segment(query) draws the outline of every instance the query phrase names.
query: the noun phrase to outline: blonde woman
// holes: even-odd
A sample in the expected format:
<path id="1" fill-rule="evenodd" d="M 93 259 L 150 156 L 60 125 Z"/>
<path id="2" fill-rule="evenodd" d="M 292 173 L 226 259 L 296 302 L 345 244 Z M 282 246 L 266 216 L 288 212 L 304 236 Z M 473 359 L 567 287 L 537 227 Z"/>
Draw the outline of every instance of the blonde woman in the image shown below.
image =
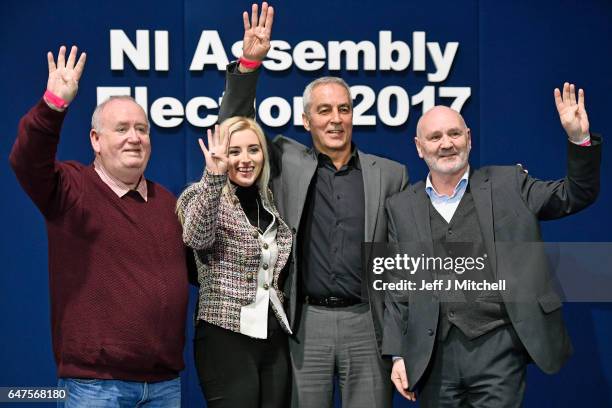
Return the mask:
<path id="1" fill-rule="evenodd" d="M 198 320 L 194 345 L 196 365 L 204 395 L 210 408 L 238 407 L 245 408 L 274 407 L 283 408 L 287 407 L 290 385 L 290 367 L 288 354 L 287 333 L 291 333 L 283 306 L 284 298 L 280 282 L 291 251 L 292 237 L 290 230 L 280 217 L 274 205 L 268 183 L 270 172 L 265 136 L 258 124 L 249 118 L 234 117 L 222 122 L 221 131 L 216 125 L 214 135 L 208 130 L 208 149 L 199 138 L 200 146 L 205 157 L 206 167 L 201 181 L 188 187 L 180 196 L 177 209 L 183 228 L 183 241 L 195 251 L 200 286 Z"/>

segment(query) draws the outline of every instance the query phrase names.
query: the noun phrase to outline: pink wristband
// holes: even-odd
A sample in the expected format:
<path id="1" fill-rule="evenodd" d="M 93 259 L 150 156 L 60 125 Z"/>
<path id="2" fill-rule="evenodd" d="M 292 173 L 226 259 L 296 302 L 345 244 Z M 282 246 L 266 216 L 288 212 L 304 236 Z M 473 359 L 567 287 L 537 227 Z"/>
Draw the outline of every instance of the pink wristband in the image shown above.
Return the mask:
<path id="1" fill-rule="evenodd" d="M 50 103 L 56 107 L 62 109 L 64 109 L 68 107 L 68 102 L 67 102 L 62 98 L 56 95 L 47 89 L 44 94 L 44 98 Z"/>
<path id="2" fill-rule="evenodd" d="M 581 146 L 591 146 L 591 140 L 589 137 L 589 139 L 578 145 Z"/>
<path id="3" fill-rule="evenodd" d="M 255 69 L 259 67 L 262 63 L 261 61 L 256 61 L 245 59 L 244 57 L 240 57 L 239 60 L 240 65 L 241 65 L 248 69 Z"/>

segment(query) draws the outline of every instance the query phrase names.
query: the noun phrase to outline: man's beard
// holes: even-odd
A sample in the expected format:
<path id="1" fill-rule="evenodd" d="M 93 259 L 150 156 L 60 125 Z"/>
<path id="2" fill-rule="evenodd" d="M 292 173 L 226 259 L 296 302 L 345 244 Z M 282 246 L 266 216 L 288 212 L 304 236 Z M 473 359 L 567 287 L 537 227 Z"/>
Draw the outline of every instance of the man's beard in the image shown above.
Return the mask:
<path id="1" fill-rule="evenodd" d="M 460 159 L 450 166 L 446 164 L 439 164 L 440 157 L 426 157 L 425 160 L 427 165 L 431 172 L 447 175 L 452 175 L 462 170 L 467 166 L 468 162 L 469 152 L 469 148 L 461 151 L 455 156 Z"/>

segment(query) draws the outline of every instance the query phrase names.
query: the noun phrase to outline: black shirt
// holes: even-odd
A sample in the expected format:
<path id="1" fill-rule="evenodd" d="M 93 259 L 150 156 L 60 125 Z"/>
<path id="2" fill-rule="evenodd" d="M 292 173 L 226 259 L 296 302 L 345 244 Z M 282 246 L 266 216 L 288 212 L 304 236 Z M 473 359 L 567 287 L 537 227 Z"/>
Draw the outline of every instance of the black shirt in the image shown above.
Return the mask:
<path id="1" fill-rule="evenodd" d="M 263 207 L 259 193 L 259 186 L 255 183 L 248 187 L 243 187 L 233 184 L 236 188 L 235 193 L 239 201 L 242 208 L 250 222 L 254 227 L 259 228 L 261 233 L 264 232 L 272 221 L 272 215 Z"/>
<path id="2" fill-rule="evenodd" d="M 361 244 L 365 237 L 365 203 L 363 178 L 357 150 L 353 145 L 350 161 L 337 171 L 329 156 L 322 153 L 317 153 L 318 166 L 310 185 L 303 213 L 299 243 L 300 270 L 302 279 L 302 296 L 327 297 L 333 296 L 343 298 L 360 299 L 362 274 L 361 257 Z"/>

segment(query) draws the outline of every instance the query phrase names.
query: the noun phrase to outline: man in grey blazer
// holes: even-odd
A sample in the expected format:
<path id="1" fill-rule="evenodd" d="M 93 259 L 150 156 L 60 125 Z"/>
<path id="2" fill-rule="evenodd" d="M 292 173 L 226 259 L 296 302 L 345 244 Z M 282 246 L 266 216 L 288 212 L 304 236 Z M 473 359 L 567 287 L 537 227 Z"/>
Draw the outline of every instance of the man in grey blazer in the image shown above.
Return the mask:
<path id="1" fill-rule="evenodd" d="M 352 142 L 352 101 L 348 86 L 340 78 L 326 77 L 312 82 L 304 92 L 303 126 L 311 133 L 314 147 L 310 148 L 283 136 L 276 137 L 269 145 L 272 166 L 271 186 L 279 212 L 294 233 L 294 253 L 285 287 L 288 298 L 288 316 L 294 335 L 290 341 L 293 375 L 292 406 L 322 408 L 332 406 L 334 375 L 338 377 L 343 405 L 347 407 L 391 407 L 392 386 L 389 380 L 390 361 L 380 358 L 383 306 L 382 301 L 374 302 L 362 288 L 361 243 L 365 241 L 386 241 L 388 236 L 384 203 L 387 197 L 404 189 L 407 184 L 406 167 L 395 162 L 359 151 Z M 254 3 L 250 19 L 246 11 L 243 16 L 245 32 L 242 58 L 227 67 L 226 87 L 220 110 L 219 121 L 235 115 L 254 116 L 254 100 L 260 62 L 265 58 L 268 50 L 274 9 L 263 2 L 261 14 L 258 18 L 258 7 Z"/>
<path id="2" fill-rule="evenodd" d="M 471 242 L 477 253 L 484 254 L 484 278 L 490 281 L 505 280 L 505 288 L 485 288 L 471 295 L 461 289 L 459 294 L 474 301 L 450 302 L 440 297 L 458 294 L 453 292 L 418 290 L 409 293 L 408 298 L 398 299 L 399 292 L 388 291 L 388 303 L 384 320 L 383 353 L 394 356 L 392 379 L 398 391 L 412 401 L 417 390 L 422 407 L 519 407 L 524 395 L 526 365 L 533 360 L 546 373 L 557 372 L 571 353 L 571 343 L 563 322 L 560 299 L 552 286 L 541 242 L 539 221 L 559 218 L 580 211 L 595 200 L 599 190 L 601 137 L 589 133 L 589 124 L 584 105 L 584 92 L 580 89 L 577 101 L 574 84 L 565 83 L 562 92 L 555 88 L 555 99 L 561 123 L 569 139 L 566 178 L 555 181 L 542 181 L 530 176 L 521 166 L 494 166 L 471 170 L 468 161 L 472 137 L 461 115 L 445 106 L 434 107 L 419 119 L 415 141 L 419 156 L 426 161 L 430 172 L 427 179 L 390 198 L 387 203 L 390 237 L 401 248 L 409 248 L 409 243 L 423 243 L 428 255 L 440 255 L 434 248 L 447 247 L 447 256 L 454 242 Z M 431 283 L 437 276 L 432 272 L 420 275 Z M 459 279 L 452 270 L 450 279 Z"/>

